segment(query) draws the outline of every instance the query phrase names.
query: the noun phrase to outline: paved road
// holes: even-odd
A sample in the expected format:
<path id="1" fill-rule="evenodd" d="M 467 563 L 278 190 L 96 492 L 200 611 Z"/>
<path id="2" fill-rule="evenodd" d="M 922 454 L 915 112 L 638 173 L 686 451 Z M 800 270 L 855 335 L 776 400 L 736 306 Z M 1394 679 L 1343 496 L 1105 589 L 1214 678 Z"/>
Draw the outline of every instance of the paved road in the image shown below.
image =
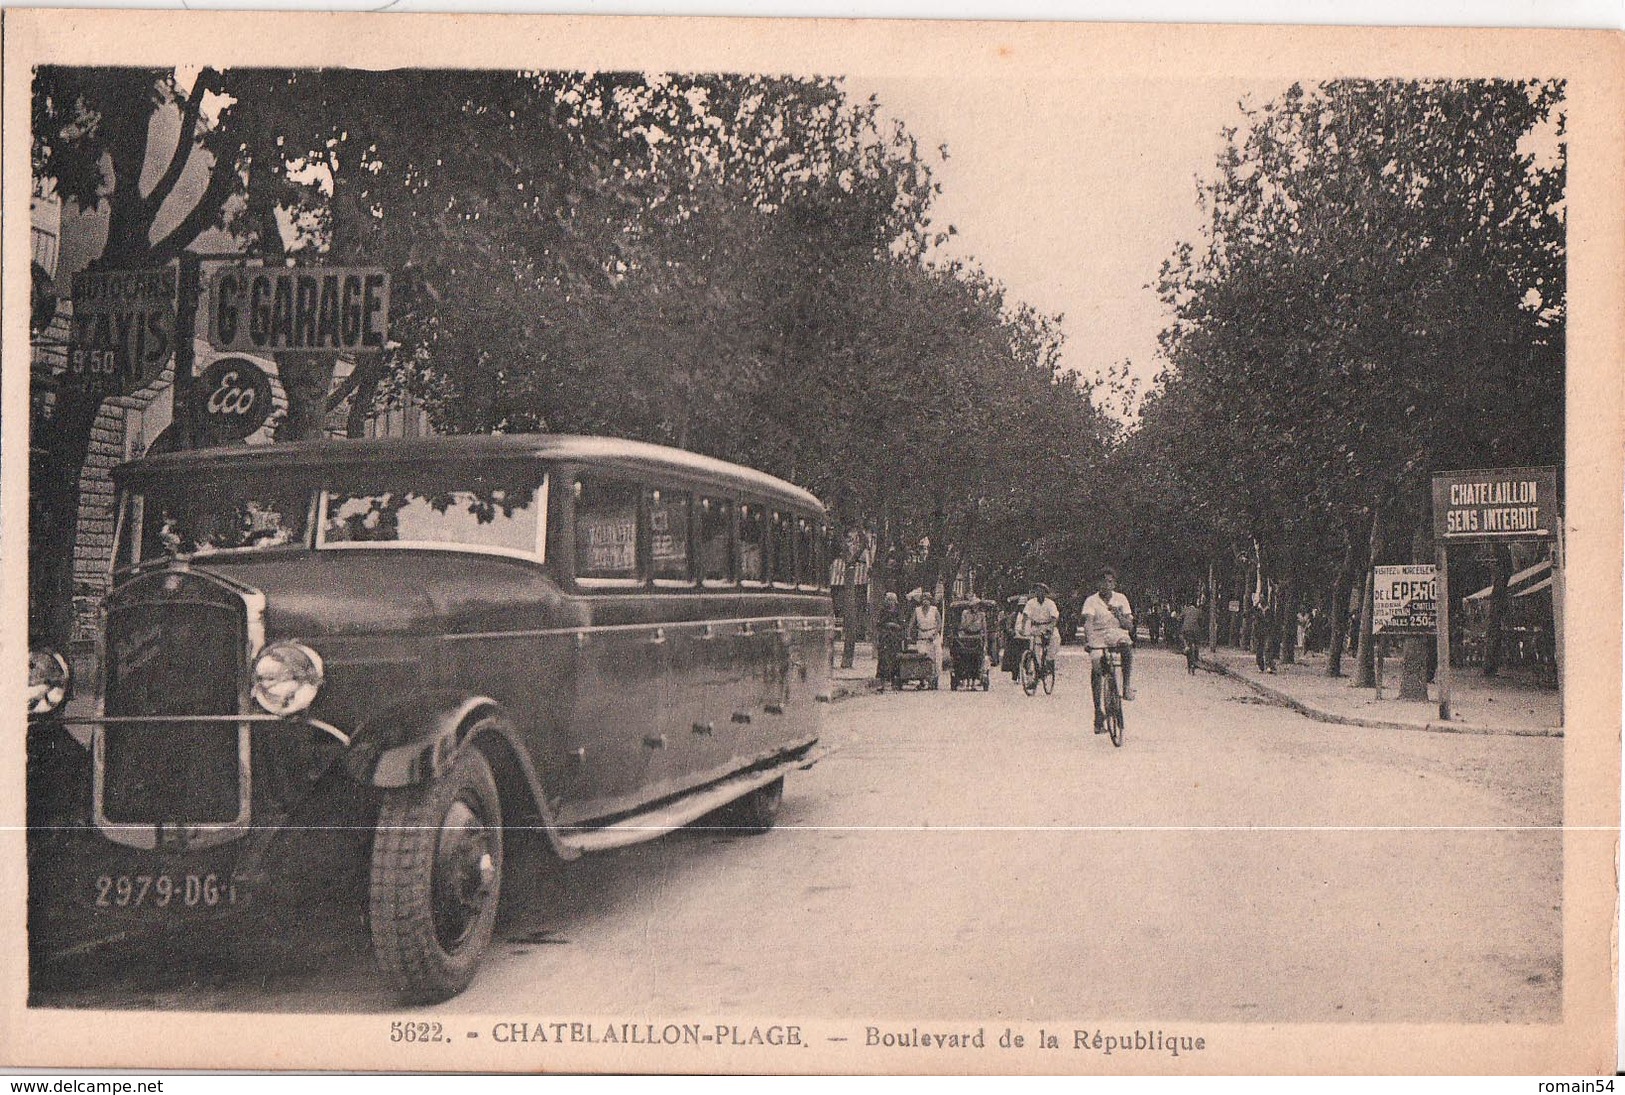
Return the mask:
<path id="1" fill-rule="evenodd" d="M 990 693 L 891 694 L 850 700 L 830 710 L 826 735 L 837 752 L 789 783 L 779 829 L 750 839 L 690 829 L 622 852 L 528 872 L 514 883 L 497 945 L 478 981 L 445 1012 L 630 1015 L 721 1014 L 1010 1021 L 1113 1016 L 1212 1021 L 1536 1021 L 1558 1017 L 1561 998 L 1561 741 L 1371 730 L 1323 725 L 1260 703 L 1240 686 L 1205 672 L 1189 678 L 1179 657 L 1143 651 L 1123 749 L 1088 729 L 1086 663 L 1069 647 L 1055 696 L 1029 698 L 1003 677 Z M 127 953 L 115 966 L 102 956 L 51 969 L 37 984 L 36 1004 L 302 1011 L 386 1011 L 392 1003 L 373 986 L 359 922 L 338 913 L 244 956 L 209 947 Z"/>

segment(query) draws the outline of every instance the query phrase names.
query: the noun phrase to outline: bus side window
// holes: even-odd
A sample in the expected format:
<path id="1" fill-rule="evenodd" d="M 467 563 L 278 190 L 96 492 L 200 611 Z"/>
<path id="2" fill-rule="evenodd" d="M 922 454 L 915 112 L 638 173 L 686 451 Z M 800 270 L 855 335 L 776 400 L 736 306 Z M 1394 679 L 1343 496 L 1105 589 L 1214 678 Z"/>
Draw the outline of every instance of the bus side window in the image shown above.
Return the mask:
<path id="1" fill-rule="evenodd" d="M 647 493 L 652 575 L 658 584 L 690 584 L 693 579 L 690 566 L 689 521 L 691 504 L 689 494 L 685 492 L 651 488 Z"/>
<path id="2" fill-rule="evenodd" d="M 638 535 L 639 488 L 635 483 L 584 475 L 575 483 L 575 546 L 577 578 L 589 580 L 610 580 L 619 584 L 639 581 L 639 554 Z"/>
<path id="3" fill-rule="evenodd" d="M 795 542 L 796 538 L 794 518 L 789 514 L 775 510 L 772 515 L 773 549 L 772 567 L 774 584 L 789 586 L 796 584 Z"/>
<path id="4" fill-rule="evenodd" d="M 816 548 L 819 533 L 818 526 L 806 516 L 796 517 L 797 585 L 804 587 L 816 587 L 820 582 L 818 554 Z"/>
<path id="5" fill-rule="evenodd" d="M 766 582 L 767 521 L 764 506 L 747 503 L 740 507 L 739 534 L 739 576 L 742 582 L 761 584 Z"/>
<path id="6" fill-rule="evenodd" d="M 701 581 L 708 586 L 733 584 L 734 579 L 733 567 L 734 553 L 734 505 L 731 501 L 702 497 L 698 503 L 697 550 Z"/>

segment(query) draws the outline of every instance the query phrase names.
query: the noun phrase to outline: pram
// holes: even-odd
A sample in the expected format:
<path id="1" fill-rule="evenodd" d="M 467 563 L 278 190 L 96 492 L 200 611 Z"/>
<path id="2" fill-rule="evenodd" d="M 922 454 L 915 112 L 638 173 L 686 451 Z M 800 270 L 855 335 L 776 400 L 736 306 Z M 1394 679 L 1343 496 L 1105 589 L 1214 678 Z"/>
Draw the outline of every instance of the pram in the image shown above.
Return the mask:
<path id="1" fill-rule="evenodd" d="M 900 691 L 905 683 L 914 683 L 921 689 L 937 689 L 939 669 L 933 664 L 934 659 L 931 653 L 905 649 L 897 654 L 892 679 L 895 688 Z"/>
<path id="2" fill-rule="evenodd" d="M 990 689 L 990 680 L 987 649 L 986 615 L 984 611 L 984 630 L 966 631 L 960 626 L 965 610 L 974 607 L 986 608 L 994 606 L 992 601 L 966 601 L 953 604 L 954 628 L 950 648 L 952 662 L 950 688 L 956 690 L 962 685 L 969 687 L 979 685 L 984 691 Z"/>

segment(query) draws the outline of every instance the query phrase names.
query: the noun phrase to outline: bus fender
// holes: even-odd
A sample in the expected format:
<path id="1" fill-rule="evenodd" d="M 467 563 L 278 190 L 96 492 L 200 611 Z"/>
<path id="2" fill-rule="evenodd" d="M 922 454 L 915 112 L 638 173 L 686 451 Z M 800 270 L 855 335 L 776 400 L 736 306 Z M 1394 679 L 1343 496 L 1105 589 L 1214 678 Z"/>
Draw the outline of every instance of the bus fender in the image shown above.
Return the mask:
<path id="1" fill-rule="evenodd" d="M 481 748 L 491 758 L 506 799 L 516 792 L 524 797 L 523 810 L 508 808 L 510 819 L 523 812 L 534 813 L 556 854 L 567 860 L 576 857 L 561 841 L 538 773 L 516 738 L 499 702 L 483 696 L 443 696 L 419 697 L 376 716 L 362 728 L 347 760 L 347 769 L 355 781 L 380 788 L 396 788 L 427 782 L 454 767 L 465 748 Z"/>
<path id="2" fill-rule="evenodd" d="M 355 781 L 383 788 L 402 787 L 426 781 L 441 772 L 456 758 L 462 735 L 482 718 L 502 715 L 501 705 L 488 697 L 457 694 L 419 694 L 370 718 L 355 734 L 354 743 L 345 761 L 348 772 Z"/>

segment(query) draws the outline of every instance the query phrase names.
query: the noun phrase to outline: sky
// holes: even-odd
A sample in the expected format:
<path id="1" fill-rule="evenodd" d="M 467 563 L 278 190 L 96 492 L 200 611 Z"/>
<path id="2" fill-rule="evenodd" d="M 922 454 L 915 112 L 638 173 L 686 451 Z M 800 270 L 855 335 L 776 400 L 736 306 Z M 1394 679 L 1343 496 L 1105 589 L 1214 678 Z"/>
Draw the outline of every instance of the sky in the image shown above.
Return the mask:
<path id="1" fill-rule="evenodd" d="M 988 80 L 985 86 L 967 90 L 963 80 L 853 80 L 847 83 L 855 98 L 874 91 L 886 113 L 905 122 L 924 150 L 947 144 L 948 160 L 933 163 L 942 191 L 933 208 L 935 223 L 958 229 L 942 253 L 975 261 L 1008 287 L 1010 297 L 1064 318 L 1064 367 L 1090 379 L 1109 365 L 1128 360 L 1146 385 L 1159 369 L 1157 337 L 1167 319 L 1153 286 L 1162 263 L 1182 240 L 1197 240 L 1204 220 L 1197 201 L 1197 179 L 1208 175 L 1223 144 L 1221 129 L 1244 121 L 1238 102 L 1248 96 L 1261 104 L 1282 89 L 1233 81 L 1147 82 L 1086 80 L 1060 85 L 1017 84 Z"/>

